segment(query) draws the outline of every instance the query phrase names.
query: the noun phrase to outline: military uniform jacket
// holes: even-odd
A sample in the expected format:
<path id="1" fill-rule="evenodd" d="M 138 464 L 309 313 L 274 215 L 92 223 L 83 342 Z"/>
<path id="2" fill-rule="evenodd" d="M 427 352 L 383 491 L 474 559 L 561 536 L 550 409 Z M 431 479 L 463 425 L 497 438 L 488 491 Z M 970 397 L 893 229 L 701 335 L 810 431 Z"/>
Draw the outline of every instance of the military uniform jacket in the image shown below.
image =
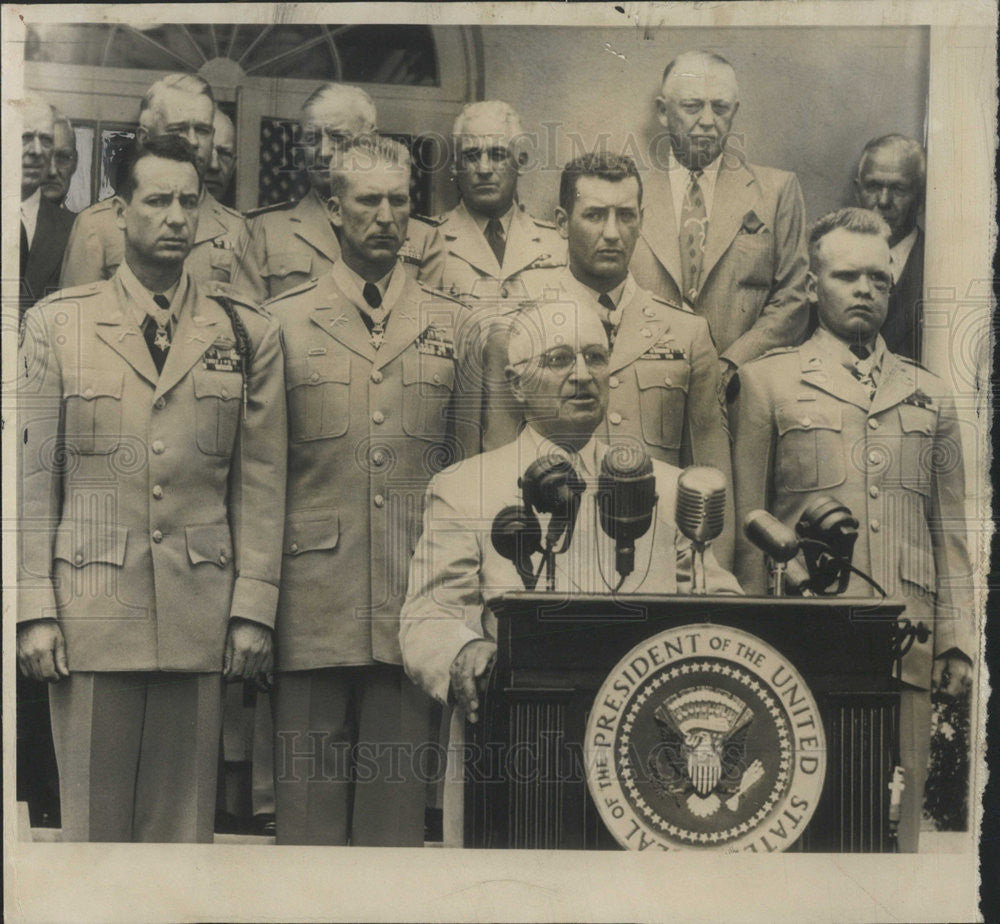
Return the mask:
<path id="1" fill-rule="evenodd" d="M 451 412 L 456 395 L 453 328 L 462 305 L 433 295 L 409 277 L 389 316 L 383 344 L 376 351 L 357 309 L 328 274 L 269 303 L 280 324 L 285 353 L 289 440 L 287 508 L 276 661 L 280 670 L 301 670 L 378 662 L 399 663 L 398 614 L 405 590 L 407 565 L 421 527 L 423 494 L 430 476 L 456 459 Z"/>
<path id="2" fill-rule="evenodd" d="M 124 232 L 116 225 L 113 199 L 105 199 L 77 214 L 63 260 L 60 284 L 64 288 L 110 279 L 124 258 Z M 185 262 L 185 267 L 195 280 L 202 283 L 212 281 L 228 283 L 232 281 L 238 237 L 245 227 L 245 220 L 240 213 L 219 203 L 205 190 L 200 203 L 197 229 L 192 249 Z M 259 292 L 250 287 L 242 292 L 254 304 L 260 303 Z"/>
<path id="3" fill-rule="evenodd" d="M 805 210 L 801 188 L 794 173 L 741 162 L 730 163 L 731 154 L 725 154 L 716 183 L 708 225 L 699 292 L 691 308 L 707 320 L 718 354 L 738 366 L 776 347 L 794 344 L 804 336 L 808 317 L 804 286 L 807 272 Z M 643 177 L 645 212 L 643 230 L 632 257 L 631 270 L 642 286 L 671 301 L 683 301 L 678 229 L 667 170 L 651 170 Z"/>
<path id="4" fill-rule="evenodd" d="M 439 217 L 437 230 L 443 242 L 444 256 L 439 277 L 427 275 L 426 283 L 462 300 L 469 295 L 481 303 L 498 303 L 493 313 L 502 313 L 504 300 L 516 301 L 541 296 L 539 271 L 566 265 L 566 244 L 552 224 L 534 218 L 519 204 L 515 205 L 507 234 L 502 267 L 464 203 Z"/>
<path id="5" fill-rule="evenodd" d="M 236 249 L 239 258 L 234 284 L 243 291 L 256 293 L 263 299 L 275 297 L 325 274 L 340 257 L 340 245 L 323 203 L 315 191 L 311 190 L 302 200 L 265 208 L 249 213 L 248 225 Z M 409 275 L 420 280 L 439 275 L 442 256 L 431 221 L 412 215 L 408 225 L 408 235 L 399 255 Z"/>
<path id="6" fill-rule="evenodd" d="M 805 506 L 819 495 L 832 495 L 848 507 L 860 523 L 852 563 L 875 579 L 891 595 L 906 600 L 905 618 L 923 622 L 934 631 L 927 645 L 915 644 L 904 660 L 903 680 L 926 689 L 930 683 L 932 656 L 955 648 L 973 657 L 972 572 L 966 542 L 964 477 L 959 426 L 943 381 L 917 365 L 887 351 L 873 401 L 868 390 L 828 351 L 820 330 L 800 347 L 776 351 L 744 367 L 734 423 L 734 468 L 738 524 L 753 509 L 764 508 L 793 528 Z M 766 583 L 763 555 L 740 534 L 737 539 L 736 574 L 747 593 L 765 593 Z M 848 595 L 870 596 L 874 591 L 858 577 L 852 575 Z"/>
<path id="7" fill-rule="evenodd" d="M 441 702 L 447 702 L 450 665 L 463 646 L 478 638 L 496 638 L 496 619 L 486 602 L 504 592 L 525 589 L 513 563 L 499 554 L 490 541 L 493 519 L 505 506 L 523 503 L 517 480 L 534 460 L 552 451 L 550 444 L 527 427 L 513 443 L 465 460 L 436 476 L 428 485 L 424 528 L 412 561 L 406 601 L 402 611 L 400 633 L 406 672 L 418 685 Z M 692 553 L 690 544 L 677 529 L 674 518 L 678 469 L 655 460 L 653 466 L 659 498 L 652 528 L 636 542 L 636 566 L 619 593 L 683 593 L 690 588 Z M 580 455 L 591 455 L 590 471 L 575 463 L 586 484 L 569 552 L 556 557 L 556 591 L 610 593 L 617 583 L 614 542 L 599 529 L 595 476 L 608 447 L 593 439 Z M 719 565 L 710 549 L 705 557 L 707 586 L 710 593 L 741 593 L 735 578 Z M 533 555 L 532 566 L 538 571 L 542 554 Z M 544 576 L 537 589 L 545 587 Z"/>
<path id="8" fill-rule="evenodd" d="M 250 307 L 236 306 L 253 344 L 245 414 L 232 324 L 217 298 L 192 280 L 179 310 L 174 342 L 159 376 L 119 279 L 66 290 L 27 311 L 19 363 L 19 496 L 18 621 L 58 617 L 66 639 L 71 671 L 220 671 L 228 620 L 236 615 L 273 627 L 280 569 L 280 530 L 283 519 L 286 433 L 282 362 L 277 325 Z"/>

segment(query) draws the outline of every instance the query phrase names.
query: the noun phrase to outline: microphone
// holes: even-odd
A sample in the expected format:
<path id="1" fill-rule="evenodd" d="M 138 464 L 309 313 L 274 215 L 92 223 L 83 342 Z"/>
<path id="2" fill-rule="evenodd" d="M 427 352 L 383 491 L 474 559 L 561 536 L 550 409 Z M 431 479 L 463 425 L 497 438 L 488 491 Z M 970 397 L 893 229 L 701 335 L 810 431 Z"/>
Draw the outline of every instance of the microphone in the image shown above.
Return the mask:
<path id="1" fill-rule="evenodd" d="M 824 594 L 833 584 L 837 584 L 833 594 L 845 593 L 850 579 L 854 546 L 857 539 L 859 522 L 852 514 L 849 508 L 830 495 L 820 495 L 804 508 L 794 530 L 800 539 L 810 576 L 810 586 L 816 593 Z"/>
<path id="2" fill-rule="evenodd" d="M 652 460 L 642 447 L 631 445 L 619 445 L 610 449 L 603 458 L 598 483 L 598 509 L 601 529 L 616 543 L 616 570 L 620 577 L 619 588 L 635 566 L 635 542 L 650 529 L 653 514 L 658 498 Z"/>
<path id="3" fill-rule="evenodd" d="M 746 536 L 755 546 L 764 551 L 773 564 L 773 595 L 784 596 L 786 587 L 786 566 L 797 554 L 800 548 L 800 542 L 794 531 L 764 509 L 758 509 L 749 512 L 744 519 L 743 529 Z"/>
<path id="4" fill-rule="evenodd" d="M 532 554 L 542 551 L 541 528 L 537 518 L 525 505 L 511 505 L 503 508 L 496 516 L 492 524 L 491 539 L 494 549 L 504 558 L 512 561 L 527 590 L 534 590 L 537 583 L 537 576 L 533 572 L 530 559 Z"/>
<path id="5" fill-rule="evenodd" d="M 569 547 L 574 531 L 585 484 L 569 460 L 565 457 L 553 454 L 539 458 L 530 464 L 518 483 L 523 493 L 524 502 L 531 510 L 552 515 L 547 529 L 543 553 L 546 560 L 548 590 L 555 590 L 554 556 L 565 552 Z M 562 546 L 556 550 L 560 537 L 563 537 Z"/>
<path id="6" fill-rule="evenodd" d="M 720 470 L 705 466 L 693 466 L 684 470 L 678 478 L 675 518 L 679 531 L 692 542 L 695 555 L 693 563 L 692 588 L 694 593 L 707 593 L 704 568 L 704 553 L 709 543 L 721 534 L 724 524 L 724 512 L 726 497 L 726 479 Z"/>

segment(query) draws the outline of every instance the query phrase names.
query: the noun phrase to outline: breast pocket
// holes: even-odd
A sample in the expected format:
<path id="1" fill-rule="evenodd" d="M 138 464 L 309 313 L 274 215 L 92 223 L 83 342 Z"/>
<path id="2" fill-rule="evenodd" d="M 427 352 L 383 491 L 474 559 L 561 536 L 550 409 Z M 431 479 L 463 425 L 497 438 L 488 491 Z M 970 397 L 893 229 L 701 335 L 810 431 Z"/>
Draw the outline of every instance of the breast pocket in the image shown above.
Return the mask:
<path id="1" fill-rule="evenodd" d="M 634 365 L 639 392 L 639 407 L 642 433 L 645 441 L 652 445 L 669 449 L 679 449 L 682 441 L 687 396 L 689 387 L 690 367 L 687 362 L 680 360 L 639 360 Z"/>
<path id="2" fill-rule="evenodd" d="M 309 254 L 297 251 L 282 251 L 268 254 L 263 269 L 263 275 L 278 283 L 284 281 L 290 276 L 300 275 L 308 277 L 312 277 L 312 261 Z"/>
<path id="3" fill-rule="evenodd" d="M 734 263 L 735 275 L 740 288 L 757 291 L 769 289 L 772 281 L 773 263 L 772 247 L 773 235 L 767 227 L 761 227 L 755 234 L 741 230 L 734 240 L 730 253 Z"/>
<path id="4" fill-rule="evenodd" d="M 239 419 L 240 398 L 242 391 L 242 375 L 238 372 L 211 370 L 196 368 L 193 373 L 194 391 L 196 402 L 196 436 L 198 448 L 205 454 L 227 456 L 233 451 Z"/>
<path id="5" fill-rule="evenodd" d="M 840 407 L 824 407 L 806 402 L 779 406 L 776 410 L 778 440 L 775 476 L 778 490 L 800 492 L 828 489 L 846 481 L 846 468 L 842 436 L 842 413 Z"/>
<path id="6" fill-rule="evenodd" d="M 454 364 L 452 360 L 434 355 L 411 351 L 403 355 L 402 362 L 402 380 L 403 386 L 402 409 L 402 426 L 405 434 L 430 441 L 440 440 L 445 433 L 447 408 L 454 388 Z"/>
<path id="7" fill-rule="evenodd" d="M 336 352 L 301 358 L 289 363 L 286 378 L 290 441 L 302 442 L 343 436 L 348 431 L 350 420 L 350 357 L 345 353 Z"/>
<path id="8" fill-rule="evenodd" d="M 903 487 L 926 496 L 930 494 L 932 473 L 935 467 L 942 467 L 951 464 L 960 464 L 960 447 L 941 447 L 940 452 L 941 458 L 936 458 L 938 451 L 935 447 L 934 435 L 937 428 L 937 412 L 933 409 L 904 404 L 898 407 L 901 432 L 899 455 L 900 480 Z M 949 458 L 954 458 L 955 462 L 949 464 Z"/>
<path id="9" fill-rule="evenodd" d="M 85 454 L 104 454 L 116 451 L 121 441 L 122 417 L 122 399 L 124 374 L 122 370 L 81 368 L 65 372 L 63 395 L 66 413 L 64 437 L 67 450 Z"/>

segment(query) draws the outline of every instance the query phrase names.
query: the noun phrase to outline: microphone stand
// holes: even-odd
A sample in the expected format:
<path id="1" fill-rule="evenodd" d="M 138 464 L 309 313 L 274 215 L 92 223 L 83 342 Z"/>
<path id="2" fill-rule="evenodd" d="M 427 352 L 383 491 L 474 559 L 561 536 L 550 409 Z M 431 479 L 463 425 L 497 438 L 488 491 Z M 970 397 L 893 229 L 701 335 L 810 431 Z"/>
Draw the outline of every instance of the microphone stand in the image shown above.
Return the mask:
<path id="1" fill-rule="evenodd" d="M 692 594 L 701 595 L 707 594 L 707 578 L 704 560 L 705 552 L 709 543 L 692 539 Z"/>

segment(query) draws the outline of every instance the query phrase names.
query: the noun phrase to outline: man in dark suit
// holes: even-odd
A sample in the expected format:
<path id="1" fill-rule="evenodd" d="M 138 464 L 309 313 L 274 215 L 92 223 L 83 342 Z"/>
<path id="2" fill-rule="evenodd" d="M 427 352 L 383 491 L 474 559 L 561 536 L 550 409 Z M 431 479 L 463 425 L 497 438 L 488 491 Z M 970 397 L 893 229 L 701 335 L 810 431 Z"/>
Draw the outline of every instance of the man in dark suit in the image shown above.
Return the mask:
<path id="1" fill-rule="evenodd" d="M 59 271 L 73 221 L 73 215 L 61 209 L 43 196 L 41 188 L 50 171 L 54 142 L 55 116 L 51 107 L 39 99 L 28 99 L 23 109 L 20 250 L 20 314 L 47 294 L 59 287 Z"/>
<path id="2" fill-rule="evenodd" d="M 54 110 L 54 143 L 51 160 L 51 167 L 42 186 L 42 196 L 55 204 L 65 211 L 71 211 L 65 205 L 71 182 L 78 165 L 78 154 L 75 134 L 70 120 L 58 110 Z"/>
<path id="3" fill-rule="evenodd" d="M 731 65 L 718 55 L 701 51 L 685 52 L 667 66 L 657 104 L 659 121 L 667 130 L 671 147 L 665 163 L 659 163 L 643 179 L 646 195 L 644 227 L 630 267 L 639 285 L 668 300 L 685 303 L 708 322 L 726 381 L 735 368 L 773 348 L 798 342 L 805 330 L 808 315 L 804 291 L 806 270 L 804 201 L 798 179 L 790 172 L 749 164 L 727 140 L 739 105 L 736 76 Z"/>
<path id="4" fill-rule="evenodd" d="M 886 321 L 881 332 L 888 348 L 893 352 L 919 361 L 921 357 L 924 235 L 916 220 L 924 201 L 926 166 L 925 151 L 916 140 L 897 134 L 890 134 L 870 140 L 863 149 L 854 183 L 858 202 L 862 207 L 877 211 L 890 227 L 890 266 L 893 282 Z"/>

